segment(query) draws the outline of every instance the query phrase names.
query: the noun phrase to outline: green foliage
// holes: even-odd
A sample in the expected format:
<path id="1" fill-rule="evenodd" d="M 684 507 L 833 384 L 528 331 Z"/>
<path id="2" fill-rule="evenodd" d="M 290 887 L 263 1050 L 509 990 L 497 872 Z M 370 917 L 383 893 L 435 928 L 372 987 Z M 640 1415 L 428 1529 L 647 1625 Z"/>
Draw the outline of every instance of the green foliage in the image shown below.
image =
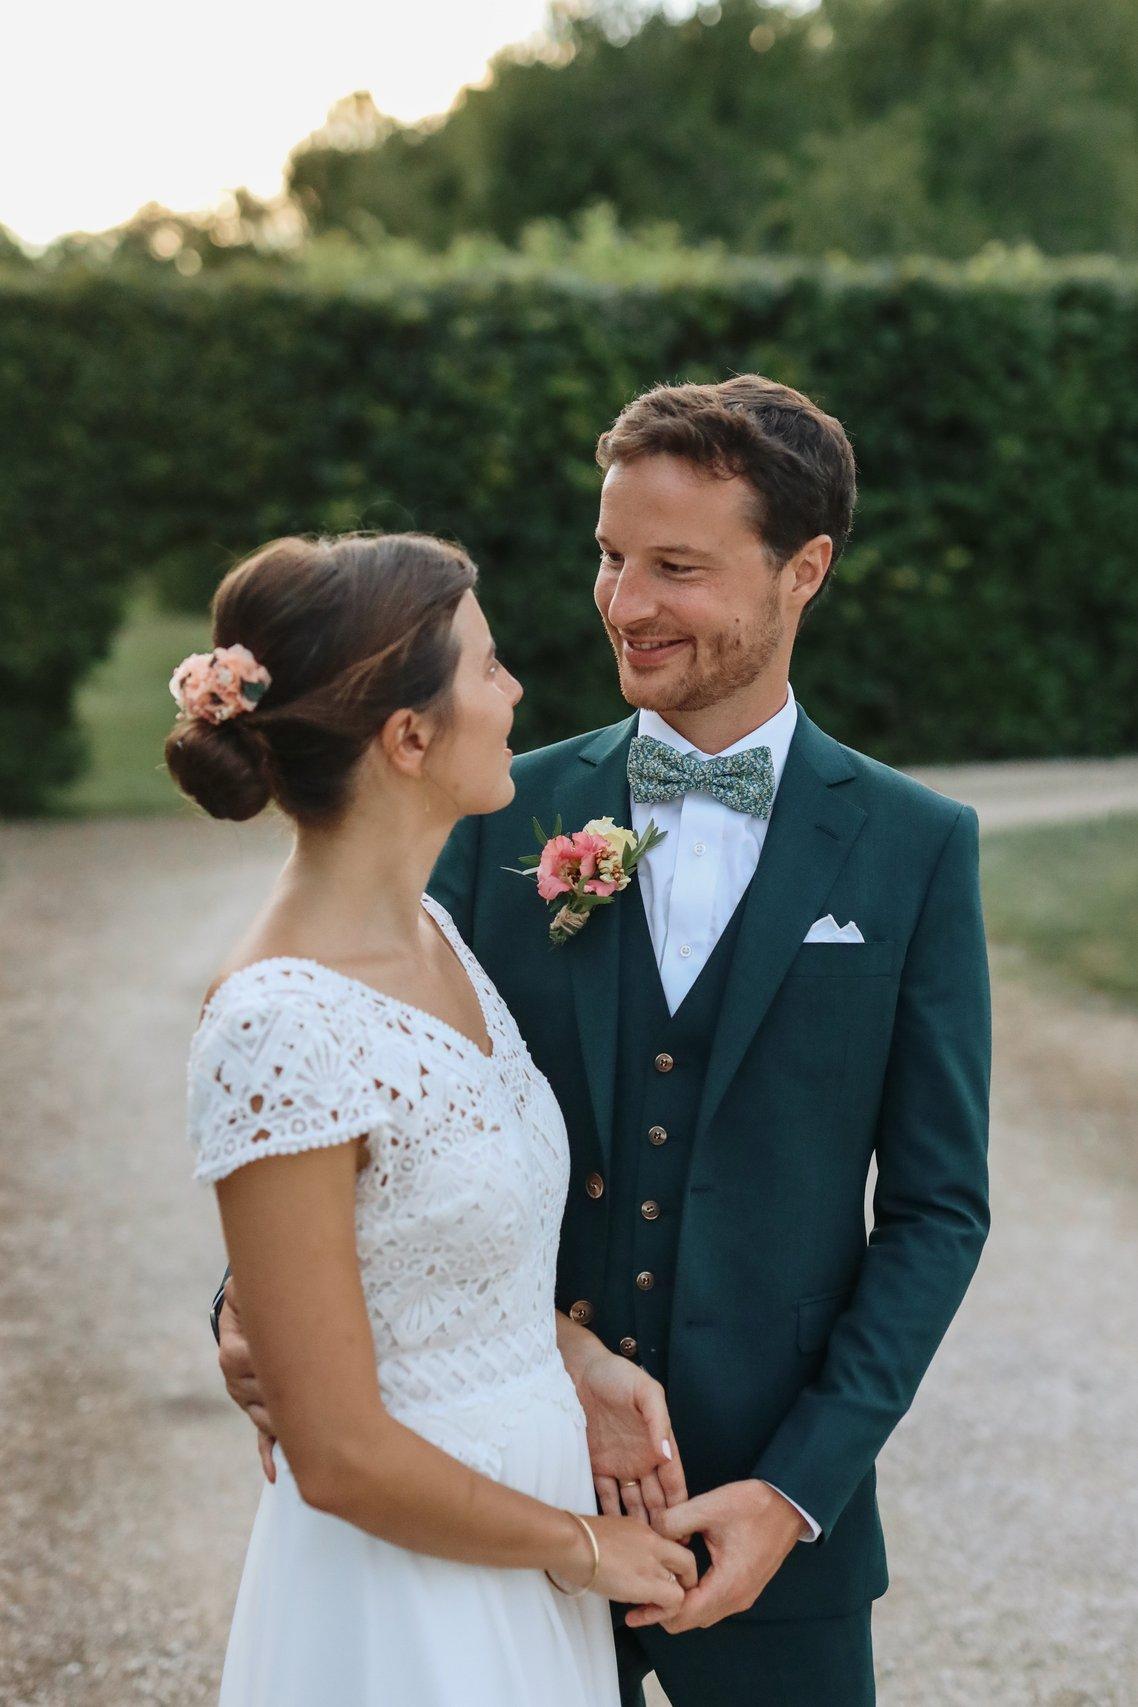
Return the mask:
<path id="1" fill-rule="evenodd" d="M 773 0 L 723 0 L 678 20 L 644 7 L 604 5 L 559 9 L 544 51 L 506 50 L 486 86 L 465 90 L 446 119 L 410 127 L 385 120 L 358 95 L 291 156 L 288 187 L 315 234 L 339 232 L 364 240 L 377 229 L 442 248 L 460 233 L 481 232 L 511 244 L 534 219 L 566 220 L 598 201 L 610 204 L 625 227 L 670 220 L 693 242 L 715 239 L 745 253 L 868 256 L 917 252 L 961 259 L 989 242 L 1032 243 L 1047 254 L 1138 253 L 1138 10 L 1131 0 L 838 0 L 821 0 L 815 10 Z"/>
<path id="2" fill-rule="evenodd" d="M 202 610 L 192 616 L 160 609 L 147 591 L 131 599 L 109 655 L 94 671 L 76 695 L 77 718 L 90 759 L 80 778 L 48 799 L 50 812 L 65 816 L 164 814 L 185 805 L 165 767 L 162 748 L 172 722 L 174 704 L 167 685 L 174 666 L 189 653 L 209 650 L 209 616 Z"/>
<path id="3" fill-rule="evenodd" d="M 1138 1008 L 1138 819 L 1121 815 L 1100 820 L 1004 832 L 984 838 L 982 859 L 985 917 L 992 942 L 1026 952 L 1033 967 L 1043 966 L 1074 985 L 1098 992 Z"/>
<path id="4" fill-rule="evenodd" d="M 225 194 L 214 209 L 202 214 L 180 214 L 154 202 L 145 205 L 123 224 L 95 234 L 77 233 L 61 235 L 33 262 L 23 258 L 43 272 L 62 276 L 77 271 L 171 271 L 190 278 L 205 270 L 229 269 L 254 263 L 263 269 L 286 266 L 299 252 L 306 231 L 297 206 L 286 198 L 264 203 L 244 188 Z M 0 227 L 0 263 L 12 260 L 5 248 Z"/>
<path id="5" fill-rule="evenodd" d="M 180 607 L 201 614 L 220 575 L 238 555 L 285 531 L 416 527 L 460 537 L 483 568 L 485 600 L 504 655 L 526 683 L 517 744 L 552 739 L 620 715 L 611 659 L 592 606 L 595 437 L 632 394 L 654 382 L 760 370 L 803 388 L 847 423 L 860 463 L 862 496 L 852 545 L 801 643 L 794 683 L 808 709 L 838 736 L 891 761 L 1115 751 L 1138 746 L 1138 587 L 1131 556 L 1138 525 L 1138 281 L 1110 265 L 1052 268 L 1031 257 L 990 257 L 970 267 L 725 267 L 717 280 L 696 255 L 689 283 L 673 253 L 658 285 L 484 268 L 421 285 L 313 284 L 240 275 L 168 283 L 109 274 L 0 284 L 0 408 L 7 453 L 0 467 L 0 803 L 8 812 L 34 807 L 76 764 L 71 710 L 76 686 L 115 631 L 129 577 L 145 572 Z"/>
<path id="6" fill-rule="evenodd" d="M 0 225 L 0 266 L 13 271 L 30 269 L 34 264 L 31 258 L 7 227 Z"/>

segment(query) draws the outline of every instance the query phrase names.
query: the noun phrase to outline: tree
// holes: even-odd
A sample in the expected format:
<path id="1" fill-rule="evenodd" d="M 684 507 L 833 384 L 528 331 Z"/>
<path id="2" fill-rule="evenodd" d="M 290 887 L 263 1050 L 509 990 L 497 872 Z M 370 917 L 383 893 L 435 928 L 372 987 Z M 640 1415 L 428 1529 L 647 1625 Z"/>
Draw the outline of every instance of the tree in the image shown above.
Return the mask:
<path id="1" fill-rule="evenodd" d="M 362 96 L 293 155 L 288 181 L 313 230 L 365 235 L 376 228 L 441 248 L 462 232 L 484 232 L 511 243 L 534 218 L 567 219 L 595 202 L 609 203 L 625 225 L 667 219 L 691 240 L 718 239 L 746 252 L 969 254 L 990 240 L 1033 243 L 1046 252 L 1138 251 L 1138 9 L 1128 0 L 937 0 L 823 0 L 813 13 L 755 0 L 724 0 L 679 21 L 623 6 L 557 10 L 540 52 L 500 54 L 487 87 L 465 90 L 446 119 L 415 128 L 381 118 Z"/>

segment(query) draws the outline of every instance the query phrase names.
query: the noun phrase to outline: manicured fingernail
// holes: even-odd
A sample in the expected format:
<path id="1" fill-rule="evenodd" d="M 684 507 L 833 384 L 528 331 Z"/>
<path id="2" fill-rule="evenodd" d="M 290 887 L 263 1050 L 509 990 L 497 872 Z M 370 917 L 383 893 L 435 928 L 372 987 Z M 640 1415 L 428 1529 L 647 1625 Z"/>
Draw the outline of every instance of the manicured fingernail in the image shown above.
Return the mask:
<path id="1" fill-rule="evenodd" d="M 668 1461 L 672 1461 L 673 1453 L 669 1441 L 665 1438 L 661 1443 L 661 1448 L 664 1456 Z"/>

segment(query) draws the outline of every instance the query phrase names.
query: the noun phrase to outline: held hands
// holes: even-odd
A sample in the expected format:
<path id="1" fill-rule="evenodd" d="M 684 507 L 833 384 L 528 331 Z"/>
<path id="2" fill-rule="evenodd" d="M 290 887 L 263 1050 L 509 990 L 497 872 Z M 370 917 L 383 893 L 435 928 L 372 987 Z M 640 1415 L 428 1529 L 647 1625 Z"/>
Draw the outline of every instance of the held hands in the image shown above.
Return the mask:
<path id="1" fill-rule="evenodd" d="M 707 1627 L 752 1605 L 803 1534 L 803 1517 L 791 1503 L 765 1483 L 755 1480 L 731 1483 L 688 1501 L 683 1468 L 669 1420 L 664 1388 L 644 1370 L 593 1341 L 597 1348 L 569 1364 L 586 1417 L 593 1474 L 607 1534 L 626 1535 L 628 1526 L 618 1518 L 622 1508 L 661 1535 L 685 1544 L 696 1531 L 704 1536 L 713 1563 L 702 1579 L 676 1572 L 687 1593 L 677 1597 L 674 1584 L 666 1603 L 597 1583 L 611 1598 L 631 1604 L 624 1621 L 633 1628 L 656 1623 L 671 1634 Z"/>
<path id="2" fill-rule="evenodd" d="M 686 1591 L 695 1587 L 698 1575 L 695 1557 L 686 1547 L 664 1537 L 644 1523 L 625 1517 L 589 1516 L 586 1520 L 597 1541 L 600 1562 L 594 1578 L 594 1557 L 584 1552 L 586 1544 L 583 1537 L 575 1544 L 573 1560 L 560 1567 L 560 1579 L 580 1587 L 590 1583 L 593 1590 L 611 1601 L 633 1604 L 638 1612 L 646 1613 L 645 1622 L 654 1622 L 679 1614 Z"/>
<path id="3" fill-rule="evenodd" d="M 703 1537 L 713 1562 L 700 1581 L 686 1594 L 681 1607 L 669 1615 L 647 1606 L 633 1607 L 625 1621 L 633 1628 L 656 1623 L 672 1634 L 711 1626 L 726 1617 L 749 1609 L 802 1536 L 804 1520 L 794 1506 L 765 1482 L 748 1480 L 724 1485 L 653 1516 L 654 1525 L 662 1535 L 685 1540 L 698 1531 Z"/>

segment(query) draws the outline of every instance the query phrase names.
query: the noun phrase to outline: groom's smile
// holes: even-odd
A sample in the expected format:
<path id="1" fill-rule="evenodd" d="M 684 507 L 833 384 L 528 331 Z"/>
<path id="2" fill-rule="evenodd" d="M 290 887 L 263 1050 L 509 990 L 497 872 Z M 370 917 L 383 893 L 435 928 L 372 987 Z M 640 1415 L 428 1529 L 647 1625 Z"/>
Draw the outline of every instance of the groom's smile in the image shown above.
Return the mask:
<path id="1" fill-rule="evenodd" d="M 631 669 L 655 669 L 677 656 L 680 650 L 691 644 L 687 639 L 667 640 L 649 640 L 637 639 L 621 634 L 624 660 Z"/>

